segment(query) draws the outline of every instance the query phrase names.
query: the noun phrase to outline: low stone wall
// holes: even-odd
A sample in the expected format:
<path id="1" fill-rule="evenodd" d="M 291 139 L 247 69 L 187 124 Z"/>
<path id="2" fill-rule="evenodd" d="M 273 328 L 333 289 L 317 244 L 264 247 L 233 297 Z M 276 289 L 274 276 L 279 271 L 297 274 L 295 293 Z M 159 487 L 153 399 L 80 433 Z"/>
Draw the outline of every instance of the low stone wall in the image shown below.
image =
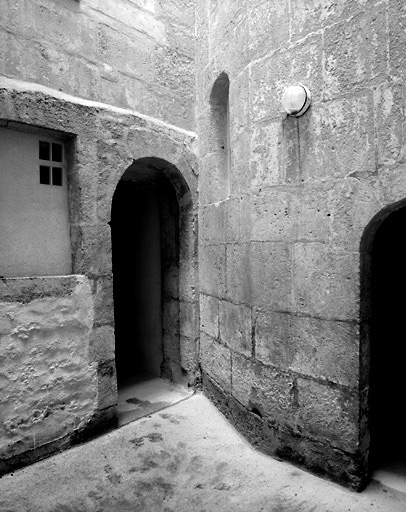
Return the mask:
<path id="1" fill-rule="evenodd" d="M 90 423 L 97 408 L 97 363 L 89 363 L 89 343 L 94 313 L 92 294 L 88 279 L 82 275 L 24 278 L 3 278 L 0 283 L 0 379 L 2 392 L 0 396 L 0 474 L 14 467 L 45 454 L 47 445 L 52 452 L 58 444 L 63 446 L 73 434 L 84 430 Z"/>

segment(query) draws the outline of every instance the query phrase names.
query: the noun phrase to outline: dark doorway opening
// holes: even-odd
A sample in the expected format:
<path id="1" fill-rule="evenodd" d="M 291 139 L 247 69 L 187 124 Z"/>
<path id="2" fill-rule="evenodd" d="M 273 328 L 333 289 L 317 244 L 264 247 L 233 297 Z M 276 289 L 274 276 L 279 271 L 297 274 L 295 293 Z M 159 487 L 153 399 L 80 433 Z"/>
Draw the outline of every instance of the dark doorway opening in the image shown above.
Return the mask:
<path id="1" fill-rule="evenodd" d="M 163 387 L 162 378 L 177 384 L 181 381 L 179 312 L 179 225 L 180 209 L 175 189 L 167 175 L 165 166 L 157 159 L 143 159 L 134 162 L 126 171 L 117 186 L 113 197 L 111 218 L 114 310 L 115 320 L 115 353 L 119 402 L 119 421 L 121 406 L 125 407 L 126 418 L 134 419 L 165 406 L 168 393 L 175 393 L 174 388 Z"/>
<path id="2" fill-rule="evenodd" d="M 406 206 L 391 213 L 381 224 L 374 235 L 371 256 L 371 323 L 369 420 L 371 441 L 370 446 L 370 465 L 371 473 L 381 468 L 406 476 L 406 442 L 404 422 L 404 409 L 406 350 L 405 328 L 406 308 L 406 245 L 403 237 L 406 227 Z"/>

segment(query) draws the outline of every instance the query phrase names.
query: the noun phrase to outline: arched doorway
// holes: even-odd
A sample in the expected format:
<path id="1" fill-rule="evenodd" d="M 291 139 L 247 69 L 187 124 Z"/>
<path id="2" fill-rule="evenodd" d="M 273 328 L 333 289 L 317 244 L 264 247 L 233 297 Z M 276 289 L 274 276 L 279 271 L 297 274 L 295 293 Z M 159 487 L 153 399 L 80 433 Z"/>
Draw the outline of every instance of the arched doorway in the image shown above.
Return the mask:
<path id="1" fill-rule="evenodd" d="M 406 347 L 405 331 L 404 327 L 406 307 L 406 247 L 403 234 L 406 228 L 406 207 L 402 204 L 378 216 L 379 222 L 370 243 L 370 326 L 369 330 L 370 358 L 369 391 L 369 421 L 370 443 L 369 465 L 371 474 L 389 474 L 391 478 L 404 477 L 406 486 L 406 440 L 404 432 L 404 410 Z"/>
<path id="2" fill-rule="evenodd" d="M 186 215 L 185 200 L 189 194 L 187 186 L 178 170 L 168 162 L 155 158 L 144 158 L 135 161 L 125 172 L 118 183 L 113 197 L 111 218 L 115 336 L 115 354 L 119 403 L 119 421 L 121 404 L 126 404 L 127 412 L 137 409 L 137 414 L 126 414 L 131 420 L 167 405 L 161 395 L 166 392 L 158 378 L 180 384 L 183 379 L 180 349 L 180 320 L 179 265 L 181 245 L 180 220 Z M 147 393 L 148 399 L 142 400 L 134 394 L 134 389 L 140 390 L 148 382 L 155 382 Z M 176 399 L 175 392 L 175 388 L 171 388 L 172 398 Z M 152 392 L 155 396 L 154 400 L 149 399 Z"/>

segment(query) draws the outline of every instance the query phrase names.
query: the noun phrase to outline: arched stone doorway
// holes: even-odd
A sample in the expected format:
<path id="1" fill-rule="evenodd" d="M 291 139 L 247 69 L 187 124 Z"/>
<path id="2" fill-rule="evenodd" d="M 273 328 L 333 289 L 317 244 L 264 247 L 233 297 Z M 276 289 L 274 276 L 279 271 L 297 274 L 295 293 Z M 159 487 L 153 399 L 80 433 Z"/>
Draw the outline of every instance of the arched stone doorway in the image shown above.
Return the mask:
<path id="1" fill-rule="evenodd" d="M 187 381 L 187 372 L 182 366 L 181 343 L 181 326 L 182 292 L 180 288 L 180 260 L 185 238 L 182 226 L 187 226 L 191 215 L 191 196 L 186 183 L 177 168 L 162 159 L 154 158 L 140 158 L 128 167 L 119 181 L 113 196 L 111 218 L 114 310 L 115 322 L 115 356 L 120 411 L 120 394 L 130 386 L 155 378 L 162 378 L 178 384 Z"/>
<path id="2" fill-rule="evenodd" d="M 383 210 L 375 216 L 365 231 L 361 248 L 362 257 L 361 262 L 361 380 L 364 384 L 364 405 L 365 425 L 364 440 L 369 442 L 369 472 L 373 475 L 398 475 L 406 479 L 406 442 L 404 434 L 404 394 L 406 389 L 404 378 L 406 359 L 406 342 L 404 332 L 404 322 L 406 307 L 405 291 L 406 287 L 406 248 L 403 235 L 406 225 L 406 207 L 404 200 Z"/>

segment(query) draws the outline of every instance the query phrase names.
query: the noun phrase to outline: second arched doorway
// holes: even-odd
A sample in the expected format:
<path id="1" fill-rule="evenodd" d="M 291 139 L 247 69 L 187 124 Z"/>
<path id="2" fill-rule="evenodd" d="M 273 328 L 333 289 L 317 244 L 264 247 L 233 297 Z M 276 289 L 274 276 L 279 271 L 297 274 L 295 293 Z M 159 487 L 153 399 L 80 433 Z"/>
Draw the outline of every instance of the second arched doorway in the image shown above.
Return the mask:
<path id="1" fill-rule="evenodd" d="M 405 291 L 406 287 L 406 247 L 403 236 L 406 225 L 406 206 L 402 202 L 380 212 L 371 223 L 370 228 L 365 237 L 369 242 L 364 244 L 364 291 L 362 315 L 367 321 L 364 325 L 369 347 L 364 347 L 364 352 L 369 355 L 369 382 L 368 419 L 370 439 L 369 456 L 369 470 L 373 477 L 386 483 L 401 478 L 406 489 L 406 442 L 404 434 L 404 395 L 406 387 L 404 378 L 406 359 L 406 343 L 404 326 L 406 307 Z"/>

